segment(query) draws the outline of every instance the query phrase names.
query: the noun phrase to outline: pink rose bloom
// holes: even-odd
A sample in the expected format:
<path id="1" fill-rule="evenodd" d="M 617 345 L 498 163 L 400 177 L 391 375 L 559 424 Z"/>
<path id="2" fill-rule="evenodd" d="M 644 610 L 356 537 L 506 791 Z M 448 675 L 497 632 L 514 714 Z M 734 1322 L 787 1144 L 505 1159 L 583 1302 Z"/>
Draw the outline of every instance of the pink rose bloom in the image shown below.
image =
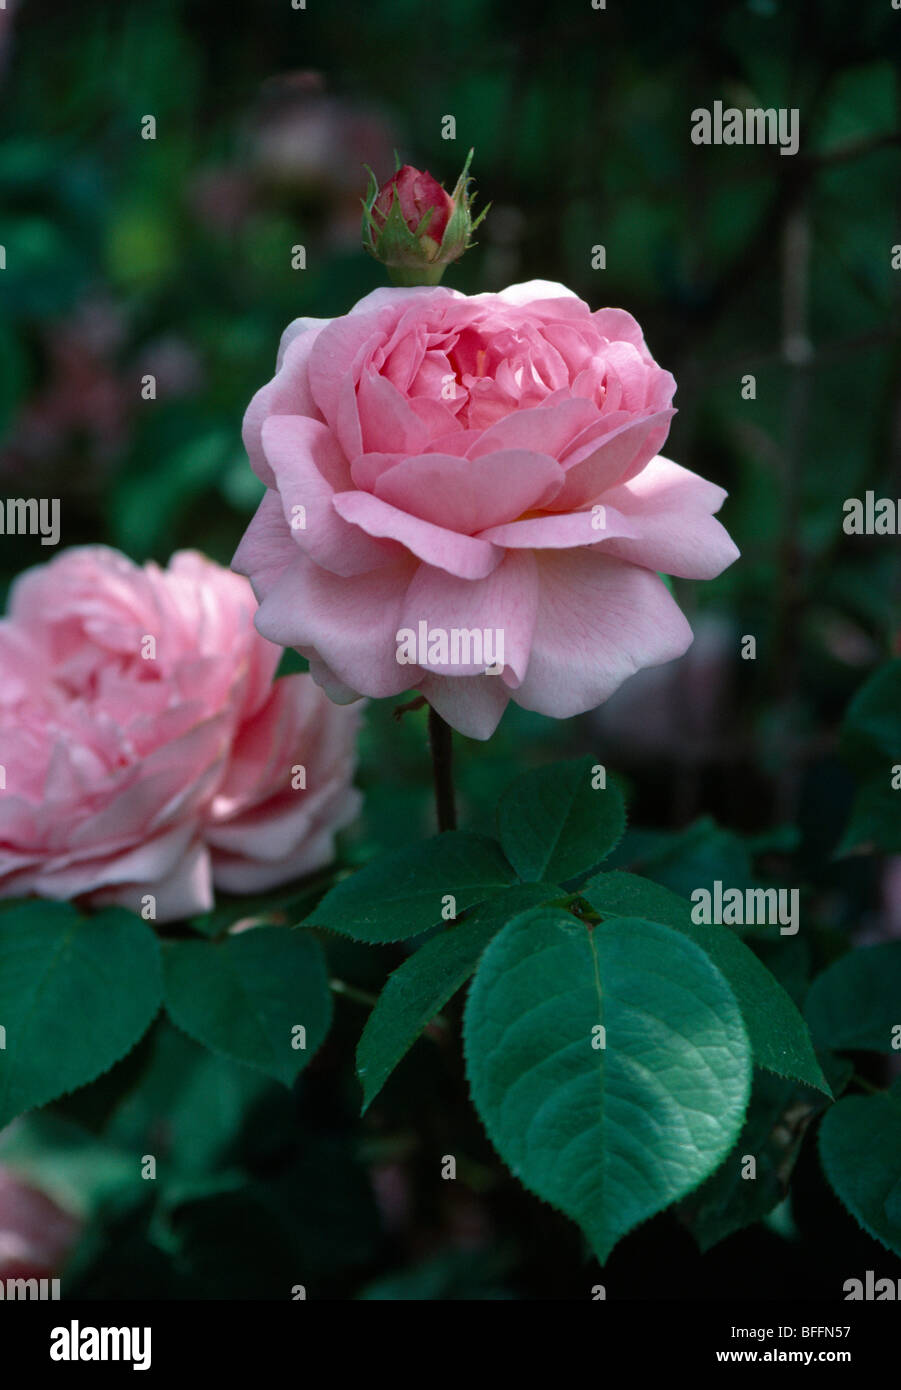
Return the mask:
<path id="1" fill-rule="evenodd" d="M 724 490 L 659 455 L 673 414 L 674 378 L 654 363 L 634 318 L 618 308 L 595 311 L 560 285 L 538 281 L 470 298 L 445 287 L 377 290 L 335 321 L 297 319 L 283 336 L 275 378 L 255 395 L 245 416 L 244 437 L 252 465 L 268 489 L 232 563 L 250 578 L 261 604 L 256 625 L 266 637 L 305 653 L 315 678 L 336 701 L 391 696 L 415 686 L 455 728 L 478 739 L 490 737 L 508 701 L 553 717 L 568 717 L 597 707 L 634 671 L 679 657 L 690 644 L 692 630 L 657 573 L 712 579 L 737 557 L 736 547 L 713 515 L 724 499 Z M 484 674 L 485 664 L 450 646 L 454 629 L 504 640 L 500 674 Z M 416 664 L 410 664 L 406 634 L 417 633 Z"/>
<path id="2" fill-rule="evenodd" d="M 11 592 L 8 617 L 0 623 L 0 764 L 5 770 L 5 789 L 0 794 L 0 896 L 85 897 L 95 905 L 118 903 L 140 912 L 144 894 L 155 895 L 157 921 L 205 911 L 213 904 L 213 885 L 235 894 L 263 890 L 319 868 L 333 857 L 335 832 L 355 816 L 360 796 L 351 786 L 357 718 L 329 703 L 307 675 L 272 680 L 281 652 L 254 632 L 254 599 L 245 581 L 193 552 L 178 552 L 164 571 L 152 563 L 141 568 L 113 550 L 98 546 L 73 549 L 19 577 Z"/>
<path id="3" fill-rule="evenodd" d="M 64 1210 L 43 1193 L 26 1183 L 11 1169 L 0 1166 L 0 1279 L 49 1278 L 57 1276 L 78 1236 L 81 1224 L 77 1217 Z"/>

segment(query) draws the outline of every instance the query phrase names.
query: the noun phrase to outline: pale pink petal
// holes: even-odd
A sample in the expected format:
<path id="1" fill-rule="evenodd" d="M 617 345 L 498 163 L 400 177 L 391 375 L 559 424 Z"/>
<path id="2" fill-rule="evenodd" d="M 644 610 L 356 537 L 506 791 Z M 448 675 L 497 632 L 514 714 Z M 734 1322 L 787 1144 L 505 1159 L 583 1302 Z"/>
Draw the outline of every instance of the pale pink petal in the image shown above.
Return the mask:
<path id="1" fill-rule="evenodd" d="M 491 297 L 502 301 L 506 304 L 511 304 L 521 306 L 549 300 L 570 299 L 582 303 L 577 295 L 561 283 L 536 279 L 528 282 L 522 282 L 508 287 Z M 476 300 L 490 296 L 473 296 Z"/>
<path id="2" fill-rule="evenodd" d="M 454 532 L 408 514 L 372 495 L 359 492 L 348 492 L 335 495 L 334 505 L 340 516 L 360 527 L 370 535 L 399 541 L 416 557 L 462 578 L 471 579 L 482 578 L 493 570 L 501 559 L 501 552 L 487 542 Z"/>
<path id="3" fill-rule="evenodd" d="M 279 352 L 278 370 L 274 378 L 255 394 L 245 414 L 242 429 L 242 437 L 253 470 L 269 488 L 275 484 L 263 450 L 261 435 L 264 421 L 270 414 L 291 414 L 322 418 L 311 390 L 308 371 L 312 348 L 322 331 L 328 327 L 329 320 L 296 320 L 285 332 Z M 298 324 L 305 324 L 306 328 L 294 330 Z"/>
<path id="4" fill-rule="evenodd" d="M 570 511 L 597 501 L 604 492 L 629 474 L 644 466 L 657 451 L 661 438 L 665 438 L 673 411 L 666 410 L 620 426 L 600 438 L 591 452 L 579 462 L 574 463 L 568 458 L 563 461 L 567 471 L 565 483 L 553 501 L 552 508 L 557 511 Z"/>
<path id="5" fill-rule="evenodd" d="M 361 428 L 362 452 L 385 452 L 416 453 L 424 447 L 430 437 L 426 425 L 401 392 L 386 378 L 367 371 L 362 376 L 357 387 L 357 409 Z"/>
<path id="6" fill-rule="evenodd" d="M 388 542 L 376 540 L 340 518 L 333 505 L 334 490 L 346 488 L 350 480 L 346 460 L 332 434 L 324 424 L 304 417 L 271 416 L 263 426 L 263 447 L 277 481 L 285 518 L 294 542 L 321 565 L 337 574 L 348 575 L 363 573 L 397 560 L 400 548 Z"/>
<path id="7" fill-rule="evenodd" d="M 404 512 L 467 536 L 514 518 L 529 510 L 547 504 L 560 489 L 565 476 L 559 464 L 545 454 L 518 449 L 511 449 L 472 459 L 436 454 L 427 454 L 406 459 L 378 475 L 375 484 L 375 495 Z"/>
<path id="8" fill-rule="evenodd" d="M 232 569 L 249 578 L 255 595 L 259 601 L 273 586 L 286 568 L 293 564 L 297 553 L 297 548 L 284 514 L 282 503 L 278 491 L 267 489 L 232 559 Z"/>
<path id="9" fill-rule="evenodd" d="M 510 691 L 500 678 L 492 675 L 459 676 L 455 677 L 429 674 L 420 680 L 416 687 L 442 718 L 465 736 L 486 741 L 494 732 L 509 701 Z"/>
<path id="10" fill-rule="evenodd" d="M 489 528 L 484 532 L 479 533 L 480 537 L 497 545 L 514 549 L 568 549 L 605 543 L 610 544 L 615 537 L 635 537 L 640 533 L 633 520 L 611 506 L 599 505 L 598 509 L 562 514 L 558 513 L 521 520 Z"/>
<path id="11" fill-rule="evenodd" d="M 469 457 L 474 458 L 499 450 L 520 449 L 546 454 L 555 459 L 560 459 L 579 434 L 598 420 L 598 409 L 587 400 L 569 399 L 553 405 L 515 411 L 478 435 L 469 451 Z"/>
<path id="12" fill-rule="evenodd" d="M 714 578 L 738 558 L 739 551 L 725 529 L 711 514 L 719 509 L 726 495 L 724 490 L 669 460 L 658 456 L 627 484 L 612 489 L 603 498 L 627 516 L 633 528 L 633 539 L 612 540 L 606 552 L 650 569 L 681 577 L 706 580 Z"/>
<path id="13" fill-rule="evenodd" d="M 380 569 L 369 575 L 345 578 L 328 572 L 300 553 L 296 561 L 263 600 L 257 618 L 257 629 L 271 640 L 300 649 L 313 648 L 347 688 L 376 698 L 400 693 L 409 687 L 410 668 L 398 664 L 396 638 L 404 596 L 417 565 L 412 559 L 399 566 Z"/>
<path id="14" fill-rule="evenodd" d="M 514 687 L 520 683 L 527 669 L 538 604 L 537 567 L 533 555 L 510 553 L 489 577 L 476 581 L 456 579 L 428 566 L 420 567 L 408 588 L 402 608 L 399 626 L 419 634 L 419 624 L 425 622 L 427 631 L 439 629 L 449 635 L 453 630 L 479 633 L 478 644 L 471 641 L 465 645 L 472 655 L 479 646 L 484 654 L 489 644 L 495 661 L 502 642 L 504 663 L 503 673 L 492 677 Z M 423 669 L 453 675 L 474 675 L 486 669 L 486 660 L 463 664 L 420 661 Z"/>
<path id="15" fill-rule="evenodd" d="M 539 606 L 528 672 L 513 697 L 522 707 L 561 719 L 588 711 L 605 701 L 625 679 L 643 667 L 657 665 L 682 655 L 693 638 L 688 622 L 658 576 L 644 569 L 608 557 L 600 547 L 573 551 L 545 552 L 538 556 Z"/>

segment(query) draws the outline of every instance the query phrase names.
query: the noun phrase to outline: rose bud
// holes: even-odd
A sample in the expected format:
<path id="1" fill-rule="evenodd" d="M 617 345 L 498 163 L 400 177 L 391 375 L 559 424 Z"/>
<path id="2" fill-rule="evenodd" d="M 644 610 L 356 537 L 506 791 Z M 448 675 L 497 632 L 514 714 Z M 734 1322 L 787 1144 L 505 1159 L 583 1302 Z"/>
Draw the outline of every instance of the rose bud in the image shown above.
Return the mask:
<path id="1" fill-rule="evenodd" d="M 458 259 L 471 244 L 469 237 L 488 211 L 487 206 L 476 219 L 472 220 L 468 170 L 473 154 L 472 149 L 451 195 L 428 173 L 404 164 L 381 188 L 370 170 L 370 185 L 364 202 L 363 245 L 368 252 L 388 267 L 392 281 L 399 285 L 438 284 L 448 263 Z"/>

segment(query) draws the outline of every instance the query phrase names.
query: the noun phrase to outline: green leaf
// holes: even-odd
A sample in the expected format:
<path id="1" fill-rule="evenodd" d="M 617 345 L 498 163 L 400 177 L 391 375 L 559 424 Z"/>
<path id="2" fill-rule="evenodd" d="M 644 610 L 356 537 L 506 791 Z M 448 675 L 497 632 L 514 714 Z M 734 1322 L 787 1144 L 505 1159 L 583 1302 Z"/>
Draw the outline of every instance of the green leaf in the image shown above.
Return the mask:
<path id="1" fill-rule="evenodd" d="M 870 1050 L 882 1052 L 893 1052 L 893 1038 L 901 1039 L 901 1018 L 901 941 L 855 949 L 841 957 L 814 980 L 806 1001 L 805 1012 L 815 1044 L 819 1047 L 835 1050 Z"/>
<path id="2" fill-rule="evenodd" d="M 0 915 L 0 1024 L 5 1030 L 5 1048 L 0 1049 L 0 1128 L 18 1113 L 41 1105 L 93 1080 L 129 1051 L 146 1031 L 159 1007 L 162 994 L 157 938 L 141 919 L 117 907 L 84 919 L 70 904 L 30 902 Z"/>
<path id="3" fill-rule="evenodd" d="M 749 1042 L 732 991 L 701 950 L 681 934 L 657 923 L 611 921 L 590 929 L 566 912 L 544 907 L 516 917 L 487 947 L 469 992 L 464 1027 L 466 1062 L 474 1100 L 493 1145 L 524 1185 L 578 1222 L 603 1262 L 622 1235 L 696 1187 L 725 1157 L 741 1128 L 749 1093 L 752 1067 Z M 602 1024 L 607 1036 L 592 1032 Z"/>
<path id="4" fill-rule="evenodd" d="M 707 955 L 728 982 L 738 1002 L 757 1065 L 782 1076 L 798 1080 L 832 1097 L 802 1016 L 787 992 L 747 945 L 726 926 L 696 924 L 691 920 L 692 905 L 667 889 L 634 875 L 614 871 L 596 876 L 581 888 L 581 894 L 602 916 L 635 917 L 663 923 L 689 936 Z"/>
<path id="5" fill-rule="evenodd" d="M 863 847 L 875 847 L 887 852 L 901 851 L 901 792 L 894 769 L 901 764 L 901 660 L 893 660 L 874 673 L 859 690 L 849 705 L 842 728 L 842 748 L 859 781 L 851 817 L 837 852 L 842 855 Z"/>
<path id="6" fill-rule="evenodd" d="M 497 815 L 500 843 L 521 879 L 565 882 L 596 867 L 621 839 L 625 829 L 625 810 L 622 797 L 615 785 L 595 788 L 597 762 L 591 755 L 529 771 L 518 778 L 500 799 Z"/>
<path id="7" fill-rule="evenodd" d="M 612 857 L 610 867 L 629 869 L 662 883 L 676 893 L 688 894 L 699 887 L 711 890 L 716 879 L 743 890 L 755 883 L 749 845 L 733 832 L 718 825 L 709 817 L 702 817 L 679 833 L 639 831 L 629 832 Z"/>
<path id="8" fill-rule="evenodd" d="M 883 1094 L 842 1098 L 826 1115 L 821 1126 L 819 1142 L 821 1159 L 826 1176 L 841 1201 L 866 1232 L 901 1257 L 901 1218 L 897 1197 L 901 1159 L 901 1101 L 896 1094 L 888 1092 Z"/>
<path id="9" fill-rule="evenodd" d="M 515 879 L 495 840 L 461 832 L 446 832 L 410 849 L 384 854 L 335 886 L 313 911 L 305 924 L 330 929 L 369 943 L 387 943 L 415 936 L 441 922 L 445 898 L 450 894 L 455 900 L 456 915 L 501 891 Z"/>
<path id="10" fill-rule="evenodd" d="M 901 760 L 901 658 L 890 662 L 874 673 L 857 692 L 848 707 L 842 729 L 842 744 L 850 759 L 856 763 L 862 763 L 872 770 L 877 766 Z"/>
<path id="11" fill-rule="evenodd" d="M 331 1018 L 331 997 L 323 955 L 315 939 L 301 930 L 281 927 L 257 927 L 216 941 L 190 941 L 166 942 L 163 954 L 165 1006 L 171 1018 L 184 1032 L 217 1053 L 254 1067 L 289 1087 L 326 1037 Z M 305 1028 L 304 1047 L 295 1047 L 295 1027 Z"/>
<path id="12" fill-rule="evenodd" d="M 789 1180 L 805 1133 L 812 1119 L 829 1104 L 823 1095 L 784 1078 L 760 1070 L 756 1074 L 746 1121 L 735 1145 L 724 1162 L 681 1206 L 680 1216 L 704 1252 L 729 1235 L 763 1218 L 786 1197 Z M 756 1160 L 753 1176 L 748 1174 L 747 1158 Z"/>
<path id="13" fill-rule="evenodd" d="M 867 776 L 857 788 L 849 819 L 836 852 L 838 858 L 848 854 L 876 849 L 886 853 L 901 852 L 901 791 L 896 784 L 899 779 L 893 769 L 899 764 L 887 764 L 876 772 Z"/>
<path id="14" fill-rule="evenodd" d="M 289 1110 L 292 1101 L 275 1082 L 246 1066 L 212 1053 L 173 1025 L 165 1015 L 160 1016 L 150 1038 L 151 1045 L 143 1072 L 132 1086 L 121 1100 L 102 1130 L 105 1139 L 141 1153 L 152 1152 L 163 1157 L 166 1176 L 188 1173 L 209 1174 L 226 1162 L 252 1109 L 274 1093 Z"/>
<path id="15" fill-rule="evenodd" d="M 74 1122 L 58 1115 L 52 1109 L 38 1111 L 7 1127 L 0 1136 L 0 1162 L 5 1170 L 15 1171 L 66 1209 L 80 1214 L 93 1216 L 116 1194 L 147 1188 L 140 1175 L 140 1161 L 134 1152 L 95 1136 Z"/>
<path id="16" fill-rule="evenodd" d="M 389 977 L 361 1035 L 357 1050 L 357 1074 L 364 1091 L 364 1113 L 397 1065 L 427 1025 L 472 974 L 485 947 L 503 925 L 519 913 L 547 901 L 562 891 L 547 884 L 514 885 L 475 909 L 467 919 L 440 932 L 404 961 Z"/>

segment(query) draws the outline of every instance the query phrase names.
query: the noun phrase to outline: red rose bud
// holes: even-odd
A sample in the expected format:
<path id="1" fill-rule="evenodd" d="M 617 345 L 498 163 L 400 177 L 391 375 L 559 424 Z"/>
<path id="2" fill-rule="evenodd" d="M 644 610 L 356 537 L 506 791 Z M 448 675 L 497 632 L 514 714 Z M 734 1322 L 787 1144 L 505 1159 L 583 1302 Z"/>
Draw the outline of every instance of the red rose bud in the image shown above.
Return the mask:
<path id="1" fill-rule="evenodd" d="M 363 203 L 363 245 L 368 252 L 388 267 L 391 280 L 398 285 L 438 284 L 447 264 L 459 258 L 471 244 L 470 235 L 488 212 L 487 206 L 476 219 L 472 219 L 468 172 L 473 153 L 470 149 L 465 165 L 451 195 L 428 173 L 404 164 L 381 188 L 370 170 L 370 185 Z"/>
<path id="2" fill-rule="evenodd" d="M 374 220 L 380 229 L 384 227 L 393 202 L 398 199 L 401 212 L 407 227 L 415 236 L 421 224 L 427 227 L 422 235 L 429 239 L 437 249 L 454 208 L 454 202 L 442 187 L 427 171 L 423 172 L 404 164 L 380 190 L 372 211 Z"/>

